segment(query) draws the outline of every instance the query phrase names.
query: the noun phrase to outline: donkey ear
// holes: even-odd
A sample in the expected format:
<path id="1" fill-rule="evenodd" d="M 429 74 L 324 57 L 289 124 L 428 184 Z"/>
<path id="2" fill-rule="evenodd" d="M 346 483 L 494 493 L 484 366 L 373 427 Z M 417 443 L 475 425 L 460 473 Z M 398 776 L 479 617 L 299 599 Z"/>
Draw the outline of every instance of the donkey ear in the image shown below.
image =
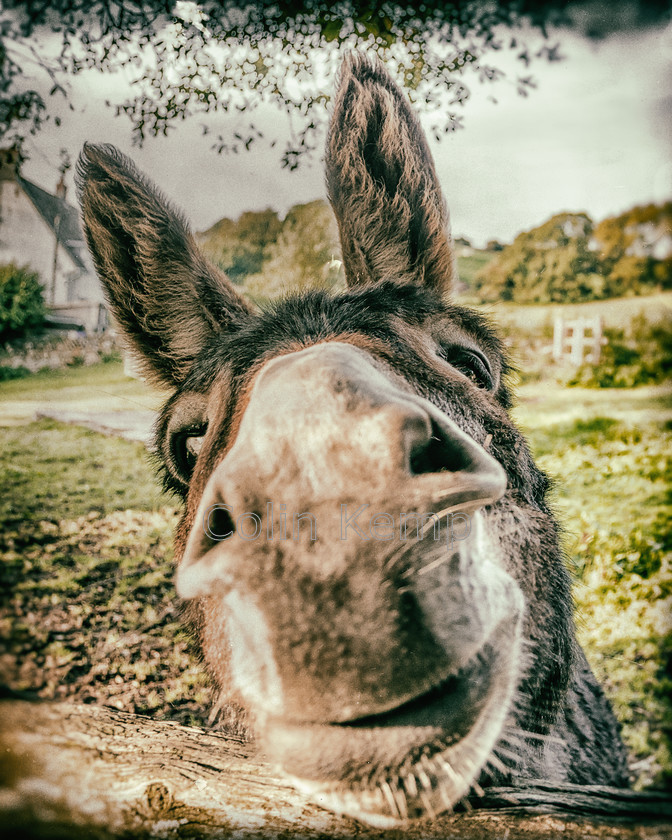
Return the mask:
<path id="1" fill-rule="evenodd" d="M 183 218 L 137 170 L 132 162 L 111 146 L 86 144 L 79 159 L 77 169 L 77 185 L 87 242 L 116 321 L 144 361 L 146 370 L 154 379 L 174 385 L 184 380 L 196 356 L 210 335 L 231 327 L 250 310 L 223 275 L 199 252 Z"/>
<path id="2" fill-rule="evenodd" d="M 448 291 L 456 275 L 448 215 L 424 133 L 407 100 L 379 61 L 373 62 L 363 55 L 355 53 L 346 58 L 341 70 L 327 142 L 326 159 L 327 183 L 330 198 L 339 226 L 344 264 L 349 285 L 387 279 L 424 284 L 442 295 Z"/>

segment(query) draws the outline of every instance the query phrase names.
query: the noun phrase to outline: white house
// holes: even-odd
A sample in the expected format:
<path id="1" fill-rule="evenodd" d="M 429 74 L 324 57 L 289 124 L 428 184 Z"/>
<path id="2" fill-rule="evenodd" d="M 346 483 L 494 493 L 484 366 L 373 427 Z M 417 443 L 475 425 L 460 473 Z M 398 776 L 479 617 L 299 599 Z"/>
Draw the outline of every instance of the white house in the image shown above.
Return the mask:
<path id="1" fill-rule="evenodd" d="M 20 155 L 16 147 L 0 149 L 0 263 L 14 263 L 20 266 L 26 265 L 38 273 L 44 290 L 44 298 L 55 321 L 82 325 L 88 330 L 102 329 L 108 324 L 103 292 L 89 256 L 80 224 L 78 210 L 65 201 L 66 188 L 61 178 L 55 196 L 20 176 Z"/>

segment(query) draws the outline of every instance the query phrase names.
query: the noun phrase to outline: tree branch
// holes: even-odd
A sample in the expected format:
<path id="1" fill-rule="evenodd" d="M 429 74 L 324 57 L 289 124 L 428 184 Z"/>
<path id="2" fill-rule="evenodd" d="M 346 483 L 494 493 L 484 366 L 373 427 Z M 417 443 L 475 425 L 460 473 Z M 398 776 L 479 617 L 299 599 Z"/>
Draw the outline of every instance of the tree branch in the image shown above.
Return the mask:
<path id="1" fill-rule="evenodd" d="M 306 801 L 257 754 L 254 747 L 223 735 L 94 706 L 6 700 L 0 708 L 1 765 L 0 824 L 14 836 L 45 838 L 113 838 L 122 836 L 175 838 L 240 837 L 317 837 L 399 838 L 399 831 L 379 831 L 329 813 Z M 463 840 L 486 837 L 549 838 L 561 833 L 564 838 L 610 838 L 620 840 L 656 840 L 672 837 L 672 804 L 666 794 L 533 782 L 523 786 L 489 789 L 483 798 L 470 801 L 473 810 L 403 827 L 403 837 L 429 839 L 458 835 Z"/>

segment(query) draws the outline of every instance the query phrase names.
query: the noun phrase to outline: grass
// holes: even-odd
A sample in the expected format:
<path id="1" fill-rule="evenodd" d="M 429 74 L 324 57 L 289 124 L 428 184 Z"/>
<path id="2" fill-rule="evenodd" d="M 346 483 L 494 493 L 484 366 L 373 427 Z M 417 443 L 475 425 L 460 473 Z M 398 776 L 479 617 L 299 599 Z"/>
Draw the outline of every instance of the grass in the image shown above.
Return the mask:
<path id="1" fill-rule="evenodd" d="M 49 420 L 41 420 L 22 427 L 0 426 L 0 479 L 4 491 L 0 500 L 0 656 L 3 666 L 3 681 L 16 690 L 33 692 L 42 698 L 102 703 L 121 710 L 173 719 L 187 724 L 206 725 L 215 696 L 186 632 L 174 592 L 172 536 L 178 520 L 174 500 L 161 493 L 144 446 Z"/>
<path id="2" fill-rule="evenodd" d="M 120 509 L 155 510 L 166 504 L 148 461 L 147 450 L 140 444 L 107 437 L 79 427 L 67 426 L 47 418 L 26 426 L 0 427 L 0 482 L 4 488 L 0 501 L 0 520 L 7 523 L 70 519 L 93 512 L 103 514 Z"/>
<path id="3" fill-rule="evenodd" d="M 35 417 L 36 412 L 65 409 L 84 410 L 92 413 L 143 410 L 156 410 L 167 395 L 139 380 L 125 376 L 122 362 L 112 361 L 86 366 L 81 366 L 55 370 L 43 370 L 20 379 L 0 381 L 0 425 L 23 425 Z"/>
<path id="4" fill-rule="evenodd" d="M 129 398 L 146 404 L 148 399 L 148 388 L 143 382 L 125 376 L 122 362 L 113 361 L 87 366 L 68 367 L 55 370 L 44 369 L 25 378 L 0 383 L 0 404 L 14 399 L 47 400 L 56 395 L 60 399 L 67 399 L 69 395 L 81 398 L 87 396 L 89 389 L 100 395 L 111 389 L 116 397 L 122 399 Z"/>
<path id="5" fill-rule="evenodd" d="M 467 256 L 459 256 L 457 260 L 458 266 L 458 274 L 462 282 L 466 284 L 468 288 L 472 288 L 476 274 L 488 264 L 495 256 L 495 252 L 481 251 L 476 250 L 471 254 Z"/>
<path id="6" fill-rule="evenodd" d="M 622 724 L 624 737 L 629 747 L 637 787 L 672 785 L 672 700 L 672 539 L 669 528 L 672 499 L 672 421 L 641 418 L 636 424 L 613 416 L 609 408 L 622 408 L 620 394 L 602 393 L 603 399 L 594 401 L 583 417 L 550 422 L 545 405 L 518 409 L 538 462 L 556 481 L 552 502 L 565 530 L 565 547 L 574 576 L 578 637 Z M 669 394 L 657 394 L 657 401 L 669 411 Z"/>
<path id="7" fill-rule="evenodd" d="M 572 436 L 581 427 L 580 422 L 589 422 L 598 417 L 614 418 L 633 424 L 644 423 L 663 424 L 672 418 L 672 389 L 669 385 L 640 387 L 631 389 L 598 389 L 564 388 L 548 382 L 526 384 L 517 389 L 517 403 L 513 411 L 514 418 L 540 445 L 546 433 L 544 454 L 550 448 L 563 444 L 566 435 Z"/>
<path id="8" fill-rule="evenodd" d="M 0 427 L 0 556 L 1 562 L 0 655 L 7 665 L 5 680 L 15 688 L 36 691 L 40 696 L 101 702 L 120 708 L 204 725 L 213 693 L 181 627 L 173 590 L 172 533 L 177 518 L 173 501 L 158 491 L 152 468 L 142 446 L 48 420 Z M 522 386 L 514 416 L 527 433 L 538 462 L 557 480 L 552 501 L 565 528 L 565 547 L 574 577 L 579 637 L 622 722 L 637 785 L 671 785 L 672 758 L 670 754 L 672 667 L 672 543 L 669 534 L 672 468 L 672 395 L 662 386 L 615 391 L 560 388 L 547 382 Z M 38 375 L 0 385 L 0 424 L 18 403 L 56 400 L 79 404 L 103 394 L 125 408 L 129 399 L 145 408 L 160 398 L 137 381 L 125 379 L 120 365 L 108 364 Z"/>

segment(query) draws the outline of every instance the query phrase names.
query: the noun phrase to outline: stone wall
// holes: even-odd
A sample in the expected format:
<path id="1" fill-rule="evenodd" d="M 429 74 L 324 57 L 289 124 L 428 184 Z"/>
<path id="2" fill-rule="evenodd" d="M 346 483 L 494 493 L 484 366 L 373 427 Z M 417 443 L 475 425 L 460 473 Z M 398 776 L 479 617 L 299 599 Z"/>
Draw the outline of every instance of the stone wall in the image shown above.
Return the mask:
<path id="1" fill-rule="evenodd" d="M 112 330 L 99 334 L 86 334 L 76 331 L 59 331 L 38 338 L 0 347 L 0 366 L 12 368 L 25 368 L 32 372 L 46 368 L 53 369 L 92 364 L 116 358 L 121 359 L 122 344 L 118 336 Z"/>

